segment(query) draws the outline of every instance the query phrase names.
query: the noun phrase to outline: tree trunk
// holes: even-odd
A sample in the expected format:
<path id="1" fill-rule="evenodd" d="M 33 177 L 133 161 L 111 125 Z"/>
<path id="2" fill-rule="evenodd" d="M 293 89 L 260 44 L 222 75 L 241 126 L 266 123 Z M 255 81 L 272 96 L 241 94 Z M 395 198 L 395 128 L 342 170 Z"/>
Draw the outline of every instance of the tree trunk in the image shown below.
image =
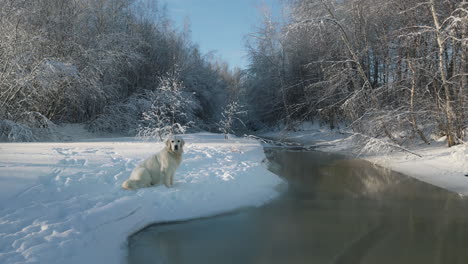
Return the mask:
<path id="1" fill-rule="evenodd" d="M 430 8 L 434 23 L 436 31 L 436 37 L 438 48 L 439 71 L 441 76 L 442 84 L 445 94 L 445 110 L 446 120 L 445 127 L 447 139 L 448 146 L 450 147 L 457 144 L 453 130 L 453 114 L 451 102 L 451 98 L 449 85 L 447 80 L 446 73 L 444 66 L 444 49 L 445 51 L 444 41 L 441 32 L 441 27 L 437 16 L 435 4 L 435 0 L 430 0 Z"/>
<path id="2" fill-rule="evenodd" d="M 410 113 L 411 121 L 413 129 L 420 137 L 426 144 L 430 144 L 430 143 L 427 139 L 424 134 L 419 128 L 417 121 L 414 114 L 414 102 L 416 83 L 416 72 L 414 68 L 413 64 L 409 59 L 408 61 L 408 65 L 412 73 L 411 84 L 410 108 Z"/>
<path id="3" fill-rule="evenodd" d="M 464 131 L 465 113 L 464 114 L 465 108 L 465 95 L 467 87 L 468 62 L 467 59 L 468 51 L 468 47 L 462 43 L 460 45 L 460 50 L 461 54 L 460 59 L 460 68 L 458 73 L 460 76 L 460 85 L 458 93 L 459 102 L 458 103 L 458 114 L 457 112 L 458 119 L 456 131 L 456 135 L 460 140 L 464 140 L 464 136 L 463 131 Z M 464 25 L 461 30 L 461 39 L 467 38 L 467 34 L 468 26 Z"/>

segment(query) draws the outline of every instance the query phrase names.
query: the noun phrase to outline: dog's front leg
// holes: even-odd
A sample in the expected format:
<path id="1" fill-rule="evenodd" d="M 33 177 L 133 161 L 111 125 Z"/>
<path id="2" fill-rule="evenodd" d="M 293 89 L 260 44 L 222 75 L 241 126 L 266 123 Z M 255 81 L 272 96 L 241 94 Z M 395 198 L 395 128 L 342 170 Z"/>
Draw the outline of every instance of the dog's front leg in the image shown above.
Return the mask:
<path id="1" fill-rule="evenodd" d="M 167 173 L 166 171 L 165 180 L 165 184 L 167 187 L 171 187 L 173 186 L 173 182 L 175 171 L 168 171 Z"/>
<path id="2" fill-rule="evenodd" d="M 171 182 L 171 178 L 170 173 L 165 173 L 164 176 L 164 183 L 166 186 L 166 187 L 170 188 L 172 186 Z"/>

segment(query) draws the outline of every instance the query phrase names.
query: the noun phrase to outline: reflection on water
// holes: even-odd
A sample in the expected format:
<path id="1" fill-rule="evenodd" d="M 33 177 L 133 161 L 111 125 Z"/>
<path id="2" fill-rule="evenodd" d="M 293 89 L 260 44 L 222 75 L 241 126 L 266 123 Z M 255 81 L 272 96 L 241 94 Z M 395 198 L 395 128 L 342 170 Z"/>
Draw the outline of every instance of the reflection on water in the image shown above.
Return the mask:
<path id="1" fill-rule="evenodd" d="M 316 152 L 295 152 L 275 149 L 266 151 L 274 172 L 288 179 L 288 188 L 279 199 L 263 207 L 223 216 L 180 223 L 157 225 L 145 229 L 129 238 L 129 263 L 318 263 L 367 263 L 371 264 L 420 263 L 468 263 L 468 200 L 457 195 L 393 172 L 374 166 L 364 161 L 344 159 L 340 156 Z"/>

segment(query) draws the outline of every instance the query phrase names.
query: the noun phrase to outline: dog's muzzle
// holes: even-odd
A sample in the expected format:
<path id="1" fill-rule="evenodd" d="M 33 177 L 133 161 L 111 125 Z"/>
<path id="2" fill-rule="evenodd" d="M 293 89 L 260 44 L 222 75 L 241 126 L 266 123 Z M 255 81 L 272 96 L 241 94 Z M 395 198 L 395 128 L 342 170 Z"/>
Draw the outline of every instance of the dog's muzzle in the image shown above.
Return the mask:
<path id="1" fill-rule="evenodd" d="M 177 152 L 178 148 L 178 145 L 175 145 L 174 147 L 174 151 L 175 149 Z"/>

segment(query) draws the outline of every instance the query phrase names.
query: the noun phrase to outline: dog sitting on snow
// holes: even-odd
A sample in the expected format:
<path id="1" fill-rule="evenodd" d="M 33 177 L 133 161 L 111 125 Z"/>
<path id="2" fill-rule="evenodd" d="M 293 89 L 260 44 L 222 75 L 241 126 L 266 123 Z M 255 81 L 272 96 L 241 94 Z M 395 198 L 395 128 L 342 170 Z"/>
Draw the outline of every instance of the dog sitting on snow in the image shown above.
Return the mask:
<path id="1" fill-rule="evenodd" d="M 183 139 L 179 136 L 169 137 L 165 142 L 165 148 L 158 153 L 148 158 L 141 163 L 133 170 L 129 179 L 123 182 L 122 188 L 127 189 L 136 189 L 164 183 L 168 187 L 173 187 L 173 180 L 175 172 L 182 160 L 183 147 L 185 143 Z"/>

